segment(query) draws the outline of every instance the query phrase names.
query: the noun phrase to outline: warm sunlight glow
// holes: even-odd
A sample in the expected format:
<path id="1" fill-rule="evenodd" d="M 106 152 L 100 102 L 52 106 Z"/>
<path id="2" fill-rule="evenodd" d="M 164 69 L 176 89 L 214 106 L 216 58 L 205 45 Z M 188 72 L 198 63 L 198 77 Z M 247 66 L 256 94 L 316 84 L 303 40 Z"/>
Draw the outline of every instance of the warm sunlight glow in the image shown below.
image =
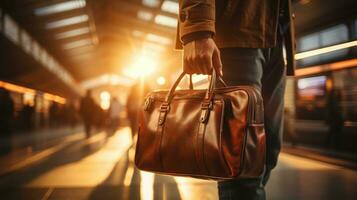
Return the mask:
<path id="1" fill-rule="evenodd" d="M 162 76 L 158 77 L 156 81 L 158 85 L 164 85 L 166 83 L 166 79 Z"/>
<path id="2" fill-rule="evenodd" d="M 133 64 L 129 67 L 124 69 L 124 74 L 129 77 L 134 78 L 147 76 L 153 73 L 155 70 L 157 66 L 157 65 L 154 60 L 150 57 L 144 54 L 143 55 L 136 57 L 133 60 Z"/>

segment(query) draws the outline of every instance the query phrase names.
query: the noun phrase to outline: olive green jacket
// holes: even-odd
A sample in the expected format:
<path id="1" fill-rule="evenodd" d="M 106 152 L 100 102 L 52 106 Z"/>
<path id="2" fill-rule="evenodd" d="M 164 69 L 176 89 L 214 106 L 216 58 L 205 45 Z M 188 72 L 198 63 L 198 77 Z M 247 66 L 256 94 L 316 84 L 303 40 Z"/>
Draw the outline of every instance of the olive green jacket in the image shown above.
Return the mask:
<path id="1" fill-rule="evenodd" d="M 214 40 L 219 48 L 241 47 L 242 48 L 266 48 L 275 47 L 277 40 L 278 24 L 283 22 L 289 27 L 284 33 L 284 37 L 287 56 L 287 71 L 288 75 L 294 75 L 294 54 L 295 50 L 294 37 L 294 32 L 291 11 L 291 4 L 290 0 L 179 0 L 179 23 L 177 31 L 176 48 L 182 48 L 182 37 L 196 32 L 205 31 L 211 32 L 214 36 Z"/>

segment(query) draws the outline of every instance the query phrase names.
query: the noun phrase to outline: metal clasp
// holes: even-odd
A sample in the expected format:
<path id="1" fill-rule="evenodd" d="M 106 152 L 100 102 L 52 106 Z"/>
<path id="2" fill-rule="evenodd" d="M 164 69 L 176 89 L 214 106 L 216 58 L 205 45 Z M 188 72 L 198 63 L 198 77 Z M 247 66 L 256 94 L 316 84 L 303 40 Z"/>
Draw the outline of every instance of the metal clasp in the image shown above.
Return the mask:
<path id="1" fill-rule="evenodd" d="M 201 110 L 201 115 L 200 119 L 201 123 L 207 123 L 208 121 L 208 120 L 210 113 L 211 109 L 212 111 L 213 105 L 212 101 L 204 101 L 201 106 L 202 112 Z"/>
<path id="2" fill-rule="evenodd" d="M 170 109 L 170 105 L 166 102 L 164 102 L 160 107 L 160 112 L 168 112 Z"/>
<path id="3" fill-rule="evenodd" d="M 205 110 L 211 110 L 213 106 L 212 101 L 206 101 L 202 103 L 201 108 Z"/>

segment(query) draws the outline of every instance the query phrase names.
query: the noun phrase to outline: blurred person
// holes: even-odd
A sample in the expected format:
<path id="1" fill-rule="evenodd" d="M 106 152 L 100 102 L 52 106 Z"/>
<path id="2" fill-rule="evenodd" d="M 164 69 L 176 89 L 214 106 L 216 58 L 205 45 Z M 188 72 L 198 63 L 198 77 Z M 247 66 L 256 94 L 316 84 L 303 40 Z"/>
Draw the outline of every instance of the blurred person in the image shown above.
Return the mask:
<path id="1" fill-rule="evenodd" d="M 97 109 L 96 108 L 97 106 L 93 99 L 91 95 L 91 91 L 89 90 L 87 90 L 85 97 L 82 98 L 80 102 L 80 109 L 79 111 L 83 121 L 85 129 L 86 137 L 89 138 L 91 134 L 91 130 L 95 122 L 96 111 Z"/>
<path id="2" fill-rule="evenodd" d="M 108 112 L 109 110 L 110 125 L 112 130 L 115 131 L 119 126 L 120 115 L 121 109 L 121 105 L 117 98 L 115 97 L 111 99 L 110 106 Z"/>
<path id="3" fill-rule="evenodd" d="M 127 114 L 129 121 L 132 134 L 132 138 L 134 138 L 137 133 L 138 129 L 138 112 L 145 96 L 149 91 L 150 89 L 148 85 L 144 83 L 143 79 L 139 79 L 130 89 L 126 105 L 127 110 Z"/>
<path id="4" fill-rule="evenodd" d="M 283 42 L 286 48 L 287 65 L 288 75 L 294 75 L 294 39 L 290 0 L 274 0 L 268 1 L 260 0 L 179 0 L 179 22 L 176 48 L 183 48 L 183 55 L 184 71 L 189 74 L 210 74 L 214 68 L 220 76 L 224 76 L 224 78 L 229 85 L 252 85 L 261 90 L 264 103 L 265 128 L 267 143 L 265 172 L 257 179 L 243 179 L 218 182 L 219 197 L 221 200 L 242 199 L 248 200 L 253 199 L 266 199 L 265 186 L 269 178 L 271 170 L 276 166 L 281 145 L 284 105 L 283 101 L 286 75 L 283 53 Z"/>
<path id="5" fill-rule="evenodd" d="M 328 95 L 327 100 L 327 105 L 326 103 L 327 109 L 326 122 L 329 128 L 326 142 L 326 146 L 334 148 L 338 147 L 339 143 L 340 137 L 344 123 L 341 107 L 340 108 L 339 104 L 341 101 L 341 93 L 340 91 L 335 89 L 331 89 Z"/>
<path id="6" fill-rule="evenodd" d="M 0 130 L 1 136 L 7 136 L 11 134 L 11 126 L 14 113 L 14 103 L 10 95 L 9 91 L 3 88 L 0 88 Z"/>

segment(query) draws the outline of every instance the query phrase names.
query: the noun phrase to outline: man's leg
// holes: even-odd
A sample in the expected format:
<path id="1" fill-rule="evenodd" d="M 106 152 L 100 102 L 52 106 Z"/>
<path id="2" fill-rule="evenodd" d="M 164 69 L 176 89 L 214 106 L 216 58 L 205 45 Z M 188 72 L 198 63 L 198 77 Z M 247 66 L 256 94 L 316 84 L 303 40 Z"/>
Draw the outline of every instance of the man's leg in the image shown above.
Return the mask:
<path id="1" fill-rule="evenodd" d="M 263 76 L 263 67 L 266 63 L 265 56 L 262 50 L 257 49 L 237 48 L 229 48 L 225 49 L 221 49 L 221 57 L 223 65 L 223 76 L 228 85 L 250 85 L 255 86 L 261 89 L 262 85 L 261 80 Z M 261 178 L 254 179 L 243 179 L 228 181 L 224 181 L 218 182 L 219 198 L 221 200 L 234 200 L 238 199 L 251 200 L 261 200 L 265 199 L 265 193 Z"/>
<path id="2" fill-rule="evenodd" d="M 261 89 L 265 108 L 265 129 L 267 137 L 267 151 L 266 172 L 261 178 L 253 179 L 243 179 L 231 181 L 218 182 L 219 193 L 220 199 L 265 199 L 265 193 L 264 186 L 269 178 L 270 172 L 275 166 L 280 149 L 280 144 L 282 132 L 283 101 L 285 82 L 285 73 L 281 46 L 270 49 L 245 49 L 241 48 L 227 49 L 221 49 L 221 55 L 223 64 L 224 78 L 229 85 L 254 85 Z"/>
<path id="3" fill-rule="evenodd" d="M 271 170 L 276 166 L 278 160 L 278 156 L 280 152 L 283 130 L 284 97 L 285 89 L 286 75 L 284 61 L 282 51 L 282 46 L 278 45 L 277 47 L 269 49 L 266 55 L 268 62 L 264 67 L 262 82 L 262 93 L 264 104 L 264 109 L 265 129 L 267 140 L 266 165 L 266 169 L 265 174 L 263 180 L 263 185 L 266 185 L 270 175 Z"/>

